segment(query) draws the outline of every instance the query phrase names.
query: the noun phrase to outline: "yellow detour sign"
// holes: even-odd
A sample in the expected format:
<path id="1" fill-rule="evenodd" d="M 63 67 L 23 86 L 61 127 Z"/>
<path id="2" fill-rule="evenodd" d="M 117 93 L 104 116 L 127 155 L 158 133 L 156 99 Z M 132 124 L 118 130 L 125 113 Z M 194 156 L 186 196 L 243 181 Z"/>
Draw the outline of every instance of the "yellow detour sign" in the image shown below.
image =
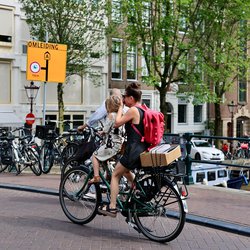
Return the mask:
<path id="1" fill-rule="evenodd" d="M 65 81 L 66 73 L 66 63 L 67 49 L 67 45 L 51 43 L 47 43 L 36 41 L 29 41 L 27 44 L 27 80 L 62 83 Z"/>

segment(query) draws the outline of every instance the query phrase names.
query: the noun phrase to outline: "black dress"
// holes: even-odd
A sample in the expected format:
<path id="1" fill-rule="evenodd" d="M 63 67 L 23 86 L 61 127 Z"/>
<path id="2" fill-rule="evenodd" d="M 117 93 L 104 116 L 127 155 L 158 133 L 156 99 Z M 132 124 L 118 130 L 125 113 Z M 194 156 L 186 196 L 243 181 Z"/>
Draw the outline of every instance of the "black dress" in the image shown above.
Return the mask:
<path id="1" fill-rule="evenodd" d="M 131 125 L 131 122 L 127 122 L 125 125 L 125 128 L 127 136 L 127 142 L 125 147 L 125 151 L 121 159 L 120 160 L 121 164 L 126 168 L 130 170 L 132 170 L 136 168 L 140 168 L 141 165 L 140 160 L 140 154 L 145 151 L 148 147 L 148 144 L 144 142 L 141 142 L 141 136 L 135 131 Z M 139 124 L 134 124 L 136 128 L 140 131 L 141 135 L 144 135 L 143 118 L 143 111 L 139 108 L 138 108 L 140 115 L 140 120 Z"/>

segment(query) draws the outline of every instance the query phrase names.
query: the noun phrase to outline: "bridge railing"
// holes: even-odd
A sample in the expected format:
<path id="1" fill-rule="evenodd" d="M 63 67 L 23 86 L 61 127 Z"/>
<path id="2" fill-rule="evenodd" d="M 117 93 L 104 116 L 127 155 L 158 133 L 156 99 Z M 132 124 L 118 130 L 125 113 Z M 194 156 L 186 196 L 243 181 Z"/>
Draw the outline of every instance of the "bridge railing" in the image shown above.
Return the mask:
<path id="1" fill-rule="evenodd" d="M 244 169 L 250 171 L 250 147 L 248 150 L 248 157 L 235 159 L 233 156 L 233 151 L 236 150 L 235 146 L 239 141 L 239 143 L 244 142 L 250 144 L 250 138 L 236 137 L 212 136 L 201 135 L 191 134 L 193 133 L 175 134 L 168 133 L 164 135 L 164 142 L 172 144 L 179 144 L 181 148 L 182 155 L 180 160 L 185 163 L 186 184 L 192 184 L 194 183 L 192 175 L 192 168 L 191 170 L 192 163 L 202 163 L 218 165 L 230 167 L 234 167 L 239 170 Z M 201 139 L 205 139 L 213 143 L 211 144 L 216 144 L 216 142 L 221 142 L 225 141 L 230 142 L 230 150 L 232 155 L 232 159 L 227 159 L 224 161 L 204 160 L 200 160 L 194 159 L 190 156 L 192 144 L 191 142 L 192 138 Z"/>

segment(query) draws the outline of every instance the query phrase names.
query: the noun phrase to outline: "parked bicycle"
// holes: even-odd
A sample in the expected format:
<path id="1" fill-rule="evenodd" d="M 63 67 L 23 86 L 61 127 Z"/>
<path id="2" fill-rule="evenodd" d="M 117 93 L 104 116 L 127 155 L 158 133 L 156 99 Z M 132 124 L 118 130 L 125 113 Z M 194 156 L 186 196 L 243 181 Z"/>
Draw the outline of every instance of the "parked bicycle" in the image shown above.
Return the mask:
<path id="1" fill-rule="evenodd" d="M 117 200 L 118 208 L 128 224 L 140 233 L 142 233 L 148 238 L 153 241 L 162 242 L 167 242 L 176 238 L 181 232 L 184 226 L 187 210 L 186 198 L 188 194 L 184 179 L 182 174 L 176 174 L 176 162 L 170 165 L 172 166 L 145 168 L 135 170 L 135 178 L 131 187 L 123 178 L 121 179 L 120 190 Z M 112 168 L 103 169 L 100 173 L 102 184 L 97 183 L 89 185 L 88 182 L 93 176 L 93 171 L 90 166 L 82 164 L 77 168 L 73 168 L 68 170 L 61 181 L 59 191 L 59 198 L 62 209 L 68 219 L 77 224 L 86 224 L 93 220 L 98 213 L 98 207 L 110 201 L 110 182 L 106 173 L 110 171 L 112 172 Z"/>
<path id="2" fill-rule="evenodd" d="M 82 137 L 76 141 L 75 142 L 77 145 L 77 150 L 73 153 L 66 159 L 66 156 L 65 159 L 65 163 L 62 168 L 61 171 L 61 175 L 63 178 L 63 175 L 71 168 L 80 166 L 78 165 L 80 164 L 84 164 L 84 162 L 90 158 L 95 150 L 99 147 L 102 141 L 102 138 L 98 132 L 100 128 L 94 128 L 89 126 L 88 125 L 82 133 Z"/>
<path id="3" fill-rule="evenodd" d="M 33 173 L 38 176 L 42 173 L 38 154 L 35 148 L 37 146 L 30 142 L 30 135 L 24 136 L 15 136 L 14 133 L 16 131 L 20 131 L 24 128 L 18 128 L 0 137 L 0 172 L 4 172 L 7 168 L 10 172 L 14 170 L 18 175 L 29 166 Z"/>
<path id="4" fill-rule="evenodd" d="M 75 153 L 78 148 L 78 145 L 74 137 L 78 134 L 76 130 L 70 130 L 59 135 L 56 132 L 54 127 L 46 125 L 37 125 L 36 128 L 36 135 L 39 139 L 43 140 L 40 152 L 40 159 L 42 166 L 42 173 L 49 173 L 52 167 L 55 163 L 59 164 L 61 168 L 68 159 Z"/>

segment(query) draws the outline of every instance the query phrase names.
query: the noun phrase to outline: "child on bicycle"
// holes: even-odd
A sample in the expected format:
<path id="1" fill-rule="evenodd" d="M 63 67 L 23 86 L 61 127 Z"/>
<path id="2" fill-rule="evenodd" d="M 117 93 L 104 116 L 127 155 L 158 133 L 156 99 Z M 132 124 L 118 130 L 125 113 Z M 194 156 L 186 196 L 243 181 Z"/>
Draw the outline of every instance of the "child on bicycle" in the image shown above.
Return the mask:
<path id="1" fill-rule="evenodd" d="M 93 153 L 92 158 L 93 168 L 94 172 L 94 176 L 89 182 L 89 184 L 96 183 L 100 182 L 101 179 L 99 175 L 99 161 L 105 161 L 109 159 L 118 153 L 121 149 L 121 148 L 123 141 L 122 131 L 122 127 L 116 128 L 114 128 L 117 112 L 120 106 L 121 100 L 120 96 L 115 95 L 113 95 L 108 98 L 107 98 L 105 103 L 108 115 L 106 117 L 104 123 L 103 130 L 100 132 L 103 137 L 103 141 L 100 147 Z"/>

